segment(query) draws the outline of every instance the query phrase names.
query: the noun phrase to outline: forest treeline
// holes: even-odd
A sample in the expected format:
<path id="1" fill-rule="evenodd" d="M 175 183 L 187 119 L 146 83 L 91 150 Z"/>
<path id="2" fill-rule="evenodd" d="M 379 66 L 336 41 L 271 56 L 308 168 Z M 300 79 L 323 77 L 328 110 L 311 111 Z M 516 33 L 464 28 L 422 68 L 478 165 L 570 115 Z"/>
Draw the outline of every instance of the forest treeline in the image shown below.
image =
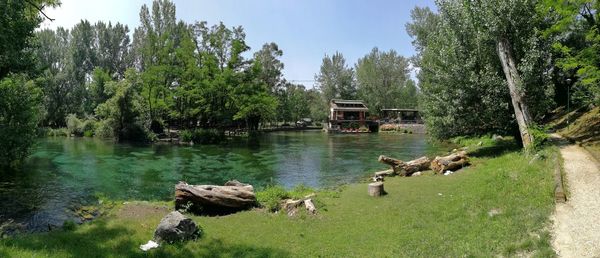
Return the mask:
<path id="1" fill-rule="evenodd" d="M 182 131 L 183 136 L 203 142 L 219 141 L 226 129 L 243 128 L 254 130 L 265 123 L 282 122 L 293 122 L 305 117 L 318 121 L 326 120 L 328 101 L 333 98 L 364 98 L 376 114 L 383 107 L 417 107 L 417 87 L 409 77 L 409 60 L 393 51 L 381 51 L 375 48 L 352 67 L 347 64 L 342 54 L 325 55 L 320 71 L 315 77 L 316 87 L 310 88 L 290 82 L 283 77 L 282 51 L 276 43 L 267 43 L 252 54 L 245 40 L 246 36 L 243 26 L 229 27 L 222 23 L 213 25 L 200 21 L 192 23 L 177 20 L 175 3 L 167 0 L 155 0 L 151 6 L 143 5 L 139 11 L 140 25 L 132 31 L 124 24 L 98 21 L 95 25 L 83 19 L 72 28 L 64 28 L 36 30 L 41 21 L 53 18 L 45 16 L 44 7 L 58 5 L 56 0 L 1 0 L 0 7 L 2 11 L 0 74 L 2 89 L 1 139 L 7 152 L 1 163 L 5 164 L 23 159 L 39 128 L 47 128 L 49 134 L 68 134 L 116 139 L 120 141 L 152 141 L 168 128 Z"/>
<path id="2" fill-rule="evenodd" d="M 600 37 L 598 25 L 600 2 L 593 0 L 496 0 L 476 1 L 436 0 L 437 11 L 418 7 L 412 10 L 412 21 L 406 25 L 407 32 L 412 36 L 417 53 L 413 59 L 415 66 L 419 68 L 418 79 L 421 92 L 420 106 L 428 126 L 428 132 L 439 139 L 463 135 L 480 135 L 488 133 L 510 133 L 520 138 L 518 122 L 520 115 L 515 111 L 514 94 L 521 100 L 516 107 L 520 109 L 526 107 L 531 119 L 527 124 L 530 130 L 528 134 L 535 135 L 549 112 L 559 106 L 581 107 L 600 104 Z M 512 79 L 516 75 L 514 93 L 508 86 L 507 73 L 504 69 L 501 54 L 512 54 L 511 62 L 515 69 L 508 70 Z"/>
<path id="3" fill-rule="evenodd" d="M 354 64 L 349 64 L 341 52 L 325 56 L 312 88 L 290 82 L 283 75 L 282 50 L 274 43 L 267 43 L 253 53 L 245 41 L 246 36 L 242 27 L 229 27 L 222 23 L 210 25 L 205 22 L 188 23 L 176 20 L 175 5 L 168 0 L 155 0 L 151 6 L 142 6 L 139 13 L 140 25 L 131 32 L 126 25 L 101 22 L 92 24 L 85 20 L 68 29 L 36 30 L 42 20 L 51 18 L 43 13 L 44 7 L 57 5 L 56 0 L 1 0 L 0 5 L 0 127 L 1 164 L 16 165 L 27 153 L 39 128 L 69 127 L 69 133 L 127 140 L 150 141 L 169 127 L 205 136 L 218 135 L 228 128 L 248 128 L 252 130 L 268 122 L 291 122 L 308 116 L 318 121 L 325 119 L 328 101 L 333 98 L 364 99 L 375 116 L 381 108 L 419 106 L 432 136 L 443 139 L 461 135 L 479 135 L 489 133 L 513 133 L 532 142 L 541 123 L 550 110 L 565 104 L 573 106 L 596 105 L 600 102 L 600 39 L 598 27 L 599 3 L 593 0 L 498 0 L 480 1 L 436 0 L 437 10 L 417 7 L 412 12 L 412 21 L 405 26 L 418 53 L 408 59 L 393 51 L 381 51 L 375 48 Z M 409 76 L 410 67 L 417 67 L 418 86 Z"/>
<path id="4" fill-rule="evenodd" d="M 35 33 L 33 54 L 38 75 L 37 80 L 43 92 L 46 112 L 42 126 L 61 127 L 67 125 L 66 117 L 71 113 L 82 119 L 91 118 L 100 120 L 98 132 L 110 132 L 112 127 L 119 139 L 132 139 L 146 128 L 153 133 L 161 133 L 164 128 L 174 126 L 181 129 L 247 127 L 255 130 L 261 122 L 281 121 L 288 122 L 308 117 L 323 121 L 326 117 L 325 107 L 331 98 L 365 99 L 376 110 L 385 107 L 416 106 L 416 85 L 408 77 L 408 59 L 398 55 L 395 51 L 381 52 L 376 48 L 357 63 L 355 68 L 348 67 L 341 52 L 325 57 L 319 74 L 315 77 L 317 88 L 311 89 L 287 81 L 282 75 L 284 65 L 280 60 L 283 53 L 276 43 L 267 43 L 250 57 L 245 40 L 245 33 L 242 27 L 227 27 L 222 23 L 210 26 L 205 22 L 187 23 L 176 20 L 175 6 L 171 1 L 154 1 L 151 9 L 144 5 L 139 13 L 141 25 L 134 29 L 132 39 L 129 38 L 129 29 L 126 25 L 100 22 L 93 24 L 83 20 L 71 29 L 42 30 Z M 129 102 L 121 106 L 115 104 L 120 101 Z"/>

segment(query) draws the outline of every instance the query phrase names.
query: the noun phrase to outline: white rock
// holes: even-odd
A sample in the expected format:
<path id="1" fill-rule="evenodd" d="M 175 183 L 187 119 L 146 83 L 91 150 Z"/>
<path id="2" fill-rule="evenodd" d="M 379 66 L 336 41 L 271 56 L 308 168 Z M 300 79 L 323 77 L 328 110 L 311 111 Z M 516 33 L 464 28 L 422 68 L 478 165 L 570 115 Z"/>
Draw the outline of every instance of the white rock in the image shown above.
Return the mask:
<path id="1" fill-rule="evenodd" d="M 147 251 L 151 249 L 157 248 L 160 245 L 152 240 L 150 240 L 145 244 L 140 246 L 140 249 L 143 251 Z"/>

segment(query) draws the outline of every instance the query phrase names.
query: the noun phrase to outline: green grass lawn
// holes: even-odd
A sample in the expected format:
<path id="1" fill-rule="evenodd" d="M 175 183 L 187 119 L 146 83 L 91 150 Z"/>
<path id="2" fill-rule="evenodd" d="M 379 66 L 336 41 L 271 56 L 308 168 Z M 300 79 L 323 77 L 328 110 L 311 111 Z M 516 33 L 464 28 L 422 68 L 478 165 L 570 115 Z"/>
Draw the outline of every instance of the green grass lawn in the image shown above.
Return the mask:
<path id="1" fill-rule="evenodd" d="M 556 148 L 548 147 L 534 161 L 517 151 L 487 152 L 483 149 L 474 152 L 473 165 L 450 176 L 426 174 L 422 176 L 406 178 L 390 178 L 385 181 L 386 196 L 378 198 L 368 196 L 366 182 L 344 186 L 337 194 L 318 194 L 316 202 L 319 214 L 315 216 L 306 215 L 290 218 L 286 215 L 269 213 L 263 210 L 254 210 L 221 217 L 192 217 L 203 228 L 204 236 L 196 241 L 172 245 L 165 245 L 144 254 L 138 246 L 148 241 L 161 218 L 169 209 L 158 203 L 117 204 L 107 215 L 93 222 L 79 226 L 72 230 L 26 235 L 0 240 L 0 257 L 288 257 L 482 257 L 528 255 L 543 257 L 555 256 L 549 244 L 549 216 L 553 208 L 553 160 L 556 156 Z"/>

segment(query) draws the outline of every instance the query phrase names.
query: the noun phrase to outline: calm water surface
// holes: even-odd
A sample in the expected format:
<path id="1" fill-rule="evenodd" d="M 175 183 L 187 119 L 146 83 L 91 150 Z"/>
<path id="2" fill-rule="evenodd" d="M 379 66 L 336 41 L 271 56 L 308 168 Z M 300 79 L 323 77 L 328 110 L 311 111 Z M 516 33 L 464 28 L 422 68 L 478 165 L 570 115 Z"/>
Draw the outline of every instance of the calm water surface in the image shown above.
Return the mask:
<path id="1" fill-rule="evenodd" d="M 366 134 L 356 135 L 330 135 L 319 132 L 282 132 L 262 135 L 255 141 L 232 142 L 225 146 L 183 146 L 161 145 L 139 146 L 120 144 L 85 138 L 48 138 L 39 141 L 27 163 L 23 172 L 0 176 L 0 224 L 10 219 L 23 224 L 28 231 L 42 231 L 48 229 L 48 225 L 59 226 L 67 219 L 77 220 L 72 212 L 82 205 L 97 203 L 98 196 L 121 200 L 168 200 L 173 198 L 174 186 L 180 180 L 193 184 L 221 184 L 233 178 L 260 187 L 269 184 L 280 184 L 289 188 L 299 184 L 320 188 L 353 182 L 372 172 L 387 168 L 377 162 L 378 155 L 383 154 L 407 160 L 423 155 L 436 153 L 445 148 L 427 143 L 425 135 Z"/>

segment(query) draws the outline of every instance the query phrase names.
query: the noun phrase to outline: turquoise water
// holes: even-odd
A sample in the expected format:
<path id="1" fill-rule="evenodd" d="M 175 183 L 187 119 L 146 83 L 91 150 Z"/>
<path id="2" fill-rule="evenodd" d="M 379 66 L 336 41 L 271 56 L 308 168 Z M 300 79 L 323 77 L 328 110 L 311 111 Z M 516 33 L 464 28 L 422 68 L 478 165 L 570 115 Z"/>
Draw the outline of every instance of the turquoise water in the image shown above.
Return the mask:
<path id="1" fill-rule="evenodd" d="M 191 184 L 221 184 L 231 179 L 252 184 L 259 188 L 268 184 L 279 184 L 289 188 L 299 184 L 320 188 L 354 182 L 375 171 L 387 168 L 376 161 L 380 153 L 405 160 L 439 152 L 443 147 L 429 144 L 424 135 L 371 134 L 343 135 L 330 135 L 319 132 L 282 132 L 262 135 L 253 141 L 236 141 L 223 146 L 207 145 L 193 146 L 153 145 L 140 146 L 121 144 L 86 138 L 50 138 L 39 140 L 22 173 L 3 174 L 0 180 L 0 223 L 9 219 L 22 224 L 29 231 L 44 231 L 49 227 L 58 226 L 68 219 L 74 219 L 73 211 L 82 205 L 97 203 L 97 196 L 120 200 L 169 200 L 173 198 L 174 186 L 178 181 L 185 181 Z"/>

